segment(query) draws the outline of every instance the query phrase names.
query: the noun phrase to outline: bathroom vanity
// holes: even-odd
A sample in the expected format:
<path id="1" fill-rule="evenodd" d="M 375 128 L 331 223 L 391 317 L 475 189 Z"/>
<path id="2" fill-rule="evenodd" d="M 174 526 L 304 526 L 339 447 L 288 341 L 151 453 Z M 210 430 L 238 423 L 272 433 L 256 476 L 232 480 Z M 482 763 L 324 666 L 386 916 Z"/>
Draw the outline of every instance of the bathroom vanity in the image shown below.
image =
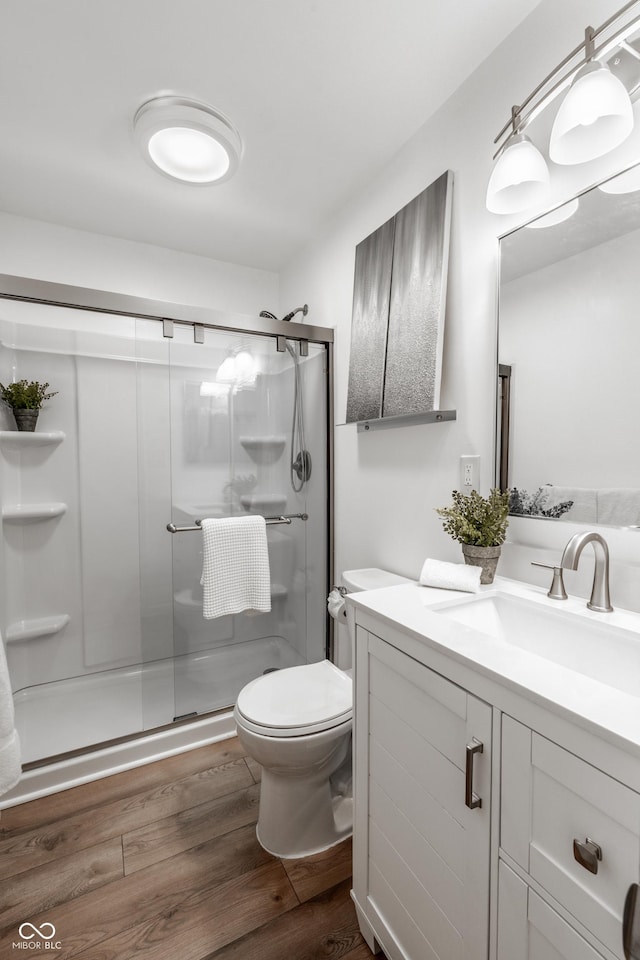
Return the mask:
<path id="1" fill-rule="evenodd" d="M 550 600 L 543 589 L 500 578 L 477 594 L 461 594 L 409 584 L 350 596 L 356 615 L 354 774 L 354 898 L 363 934 L 372 950 L 381 948 L 393 960 L 619 960 L 623 958 L 623 911 L 628 888 L 640 880 L 640 615 L 617 610 L 609 614 L 593 614 L 582 599 Z"/>

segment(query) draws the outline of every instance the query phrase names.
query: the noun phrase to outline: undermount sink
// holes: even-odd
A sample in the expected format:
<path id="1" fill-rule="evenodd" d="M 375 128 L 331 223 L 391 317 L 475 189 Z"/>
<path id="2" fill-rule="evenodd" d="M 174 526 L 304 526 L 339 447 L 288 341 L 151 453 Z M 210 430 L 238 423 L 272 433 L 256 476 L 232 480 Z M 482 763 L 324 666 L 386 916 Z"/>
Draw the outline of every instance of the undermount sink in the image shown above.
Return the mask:
<path id="1" fill-rule="evenodd" d="M 548 604 L 497 591 L 482 595 L 434 605 L 429 609 L 450 620 L 462 624 L 509 646 L 525 651 L 624 692 L 640 697 L 640 632 L 618 626 L 611 622 L 609 614 L 577 613 L 562 607 L 564 601 L 551 608 Z"/>

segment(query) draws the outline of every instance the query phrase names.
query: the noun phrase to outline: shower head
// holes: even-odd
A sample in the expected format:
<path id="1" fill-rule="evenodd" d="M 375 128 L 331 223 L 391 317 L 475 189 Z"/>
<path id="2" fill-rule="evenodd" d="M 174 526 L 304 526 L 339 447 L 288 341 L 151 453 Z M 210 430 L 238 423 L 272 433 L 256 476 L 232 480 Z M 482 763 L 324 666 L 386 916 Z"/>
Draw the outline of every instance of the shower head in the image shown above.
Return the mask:
<path id="1" fill-rule="evenodd" d="M 274 314 L 269 311 L 265 310 L 261 310 L 259 316 L 262 318 L 277 320 L 278 319 Z"/>
<path id="2" fill-rule="evenodd" d="M 303 316 L 307 315 L 309 309 L 307 304 L 304 304 L 303 306 L 294 310 L 282 318 L 284 322 L 285 321 L 291 321 L 297 313 L 302 312 Z"/>

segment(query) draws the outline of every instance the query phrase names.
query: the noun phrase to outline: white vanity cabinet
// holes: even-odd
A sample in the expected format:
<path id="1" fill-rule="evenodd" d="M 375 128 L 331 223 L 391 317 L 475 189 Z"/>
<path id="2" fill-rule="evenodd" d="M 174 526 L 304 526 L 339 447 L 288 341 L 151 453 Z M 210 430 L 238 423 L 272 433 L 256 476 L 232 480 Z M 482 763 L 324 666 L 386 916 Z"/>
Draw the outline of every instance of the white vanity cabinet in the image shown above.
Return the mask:
<path id="1" fill-rule="evenodd" d="M 499 875 L 498 896 L 499 905 L 497 955 L 498 960 L 602 960 L 602 955 L 589 943 L 525 882 L 500 859 L 498 871 Z"/>
<path id="2" fill-rule="evenodd" d="M 390 960 L 486 960 L 489 917 L 490 798 L 492 710 L 489 705 L 373 634 L 358 627 L 356 663 L 355 724 L 354 756 L 355 760 L 354 897 L 364 935 L 374 951 L 379 943 Z"/>
<path id="3" fill-rule="evenodd" d="M 445 620 L 436 607 L 450 603 L 443 590 L 427 593 L 414 586 L 400 586 L 353 596 L 356 613 L 354 742 L 354 898 L 363 935 L 374 952 L 379 946 L 390 960 L 623 960 L 623 911 L 629 886 L 640 883 L 640 697 L 507 645 L 485 633 Z M 524 585 L 500 587 L 526 596 Z M 640 626 L 628 641 L 640 645 Z"/>
<path id="4" fill-rule="evenodd" d="M 623 783 L 509 716 L 502 715 L 501 811 L 499 905 L 498 960 L 533 960 L 539 956 L 533 946 L 530 952 L 514 952 L 515 939 L 527 943 L 545 919 L 560 931 L 564 928 L 560 917 L 538 900 L 533 888 L 557 907 L 592 945 L 571 929 L 558 942 L 569 944 L 564 952 L 556 948 L 558 957 L 580 960 L 602 956 L 622 958 L 622 916 L 625 897 L 630 884 L 638 881 L 640 858 L 640 795 Z M 520 936 L 513 938 L 513 925 L 521 924 Z"/>

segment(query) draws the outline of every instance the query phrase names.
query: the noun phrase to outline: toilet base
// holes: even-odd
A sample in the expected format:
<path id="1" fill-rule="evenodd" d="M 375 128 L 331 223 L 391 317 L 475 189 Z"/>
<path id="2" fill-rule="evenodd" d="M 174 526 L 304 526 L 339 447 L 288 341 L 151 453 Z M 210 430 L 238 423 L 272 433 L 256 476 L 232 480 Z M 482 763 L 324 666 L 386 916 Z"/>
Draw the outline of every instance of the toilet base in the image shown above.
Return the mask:
<path id="1" fill-rule="evenodd" d="M 285 859 L 301 858 L 327 850 L 351 835 L 353 822 L 351 767 L 351 719 L 339 727 L 309 736 L 286 738 L 269 738 L 248 731 L 238 722 L 238 736 L 247 751 L 262 767 L 258 821 L 256 833 L 261 846 L 272 855 Z"/>
<path id="2" fill-rule="evenodd" d="M 296 859 L 318 854 L 335 846 L 352 836 L 353 816 L 353 798 L 341 798 L 334 806 L 334 815 L 335 829 L 330 831 L 321 842 L 316 836 L 312 845 L 306 848 L 288 843 L 283 843 L 276 839 L 275 844 L 278 849 L 272 849 L 269 844 L 261 835 L 259 821 L 256 827 L 256 836 L 263 849 L 280 859 Z M 272 832 L 267 828 L 268 836 Z"/>

